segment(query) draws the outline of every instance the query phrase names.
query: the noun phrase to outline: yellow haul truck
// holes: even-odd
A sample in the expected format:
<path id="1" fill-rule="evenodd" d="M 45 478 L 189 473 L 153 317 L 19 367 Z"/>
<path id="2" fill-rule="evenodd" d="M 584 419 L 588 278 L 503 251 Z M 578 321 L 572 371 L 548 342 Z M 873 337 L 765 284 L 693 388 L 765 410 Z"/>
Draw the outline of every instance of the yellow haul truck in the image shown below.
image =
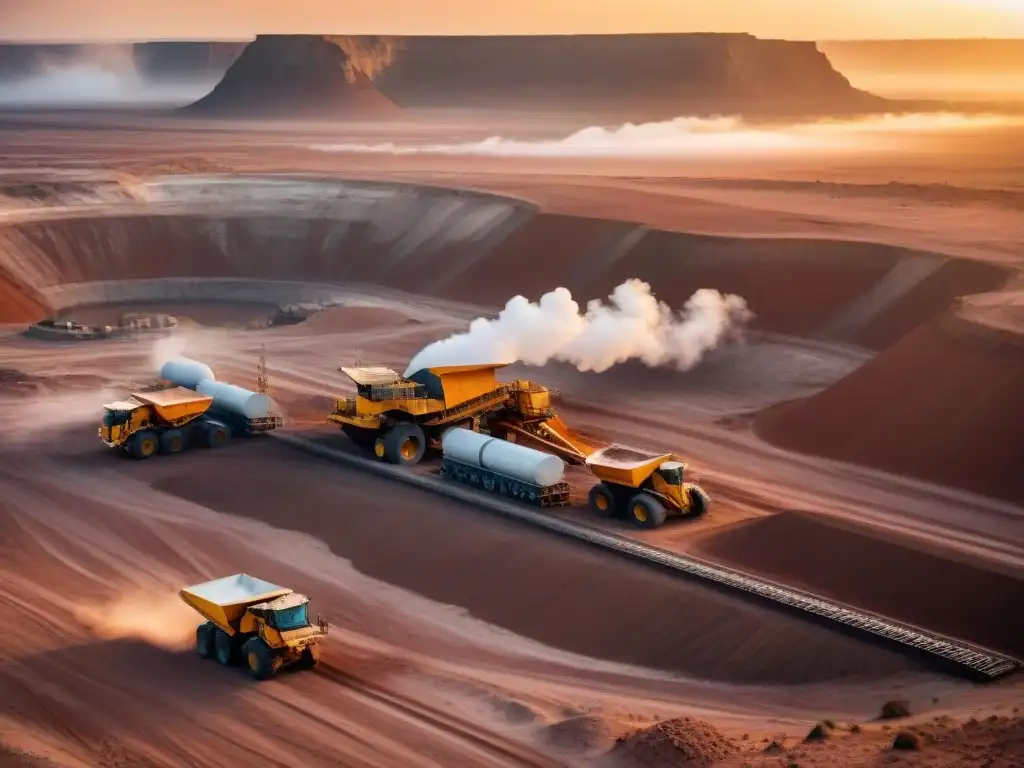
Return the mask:
<path id="1" fill-rule="evenodd" d="M 675 454 L 658 454 L 612 444 L 587 456 L 586 466 L 600 482 L 592 488 L 589 494 L 589 503 L 592 509 L 603 516 L 625 516 L 635 525 L 642 528 L 655 528 L 661 526 L 669 514 L 688 515 L 695 517 L 706 514 L 712 500 L 700 486 L 685 479 L 686 464 Z"/>
<path id="2" fill-rule="evenodd" d="M 268 416 L 260 418 L 247 418 L 240 414 L 213 407 L 214 398 L 183 387 L 176 387 L 156 391 L 132 393 L 129 399 L 104 404 L 104 415 L 97 434 L 108 447 L 123 449 L 134 458 L 148 458 L 159 452 L 167 454 L 179 453 L 191 442 L 199 442 L 213 448 L 223 446 L 235 434 L 250 434 L 275 429 L 283 424 L 281 416 Z"/>
<path id="3" fill-rule="evenodd" d="M 338 400 L 327 420 L 341 426 L 342 431 L 356 444 L 373 450 L 377 457 L 394 464 L 407 465 L 419 463 L 428 448 L 439 450 L 444 431 L 453 427 L 467 428 L 515 442 L 521 442 L 555 454 L 572 464 L 581 464 L 592 449 L 573 437 L 551 407 L 551 391 L 542 386 L 522 379 L 507 383 L 496 380 L 496 371 L 507 364 L 491 364 L 438 367 L 420 370 L 405 378 L 387 367 L 340 368 L 356 385 L 356 397 Z"/>
<path id="4" fill-rule="evenodd" d="M 315 626 L 308 617 L 309 598 L 282 587 L 245 574 L 237 574 L 184 588 L 180 592 L 181 598 L 207 620 L 196 629 L 196 651 L 201 658 L 214 658 L 223 665 L 230 666 L 243 662 L 254 678 L 261 680 L 267 679 L 283 666 L 295 664 L 303 668 L 313 668 L 319 659 L 320 644 L 328 635 L 328 624 L 318 616 Z"/>

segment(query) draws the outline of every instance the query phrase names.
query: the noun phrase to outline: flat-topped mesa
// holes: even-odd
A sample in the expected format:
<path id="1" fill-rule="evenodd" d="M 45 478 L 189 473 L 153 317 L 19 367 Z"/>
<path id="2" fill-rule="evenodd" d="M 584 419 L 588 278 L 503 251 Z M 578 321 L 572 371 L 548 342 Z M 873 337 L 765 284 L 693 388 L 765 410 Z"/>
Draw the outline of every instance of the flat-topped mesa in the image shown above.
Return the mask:
<path id="1" fill-rule="evenodd" d="M 392 116 L 400 110 L 378 91 L 366 76 L 351 64 L 347 55 L 338 45 L 319 35 L 261 35 L 243 51 L 211 93 L 185 108 L 185 112 L 207 116 L 288 118 L 319 118 L 378 119 Z"/>
<path id="2" fill-rule="evenodd" d="M 885 101 L 854 88 L 813 42 L 765 40 L 746 34 L 651 34 L 639 35 L 505 36 L 483 37 L 422 37 L 397 39 L 391 63 L 373 80 L 383 93 L 403 107 L 453 107 L 590 109 L 601 112 L 634 111 L 637 119 L 648 116 L 675 116 L 689 114 L 836 114 L 878 109 Z"/>

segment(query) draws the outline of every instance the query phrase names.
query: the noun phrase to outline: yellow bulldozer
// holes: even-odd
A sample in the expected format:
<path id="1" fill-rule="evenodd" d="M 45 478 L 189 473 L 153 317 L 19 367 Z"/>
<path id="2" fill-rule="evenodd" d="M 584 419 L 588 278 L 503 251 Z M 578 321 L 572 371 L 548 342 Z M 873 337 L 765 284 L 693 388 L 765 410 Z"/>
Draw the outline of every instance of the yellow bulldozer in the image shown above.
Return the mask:
<path id="1" fill-rule="evenodd" d="M 656 528 L 662 525 L 669 514 L 698 517 L 708 512 L 711 501 L 710 496 L 697 484 L 686 480 L 686 463 L 673 453 L 653 453 L 619 445 L 611 445 L 594 452 L 586 458 L 586 466 L 599 481 L 589 492 L 589 504 L 594 511 L 605 517 L 625 517 L 637 527 Z"/>
<path id="2" fill-rule="evenodd" d="M 570 464 L 582 464 L 594 449 L 573 435 L 551 407 L 551 390 L 533 382 L 517 379 L 509 383 L 498 381 L 496 371 L 506 363 L 425 368 L 405 378 L 387 367 L 340 368 L 356 385 L 356 397 L 337 400 L 327 420 L 341 426 L 342 431 L 356 444 L 372 450 L 377 457 L 394 464 L 409 465 L 419 463 L 428 449 L 440 450 L 442 434 L 453 426 L 483 431 L 511 442 L 521 442 L 555 454 Z"/>
<path id="3" fill-rule="evenodd" d="M 179 596 L 206 619 L 196 630 L 196 651 L 201 658 L 213 658 L 226 667 L 243 662 L 253 677 L 265 681 L 285 665 L 297 665 L 302 668 L 312 668 L 318 662 L 321 643 L 328 635 L 328 624 L 318 616 L 315 624 L 311 622 L 308 613 L 309 598 L 284 587 L 244 574 L 235 575 L 205 582 L 182 589 Z"/>

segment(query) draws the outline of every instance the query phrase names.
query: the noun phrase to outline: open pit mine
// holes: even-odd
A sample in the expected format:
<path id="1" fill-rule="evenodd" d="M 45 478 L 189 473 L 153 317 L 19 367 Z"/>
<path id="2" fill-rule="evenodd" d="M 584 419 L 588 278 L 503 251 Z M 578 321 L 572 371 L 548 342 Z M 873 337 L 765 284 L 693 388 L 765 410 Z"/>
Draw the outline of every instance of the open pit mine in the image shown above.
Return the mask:
<path id="1" fill-rule="evenodd" d="M 979 766 L 977 755 L 1019 762 L 1024 573 L 1021 298 L 1018 201 L 1002 157 L 975 184 L 958 158 L 949 183 L 891 183 L 890 173 L 931 180 L 936 151 L 860 159 L 770 158 L 753 170 L 730 157 L 704 180 L 689 162 L 322 152 L 324 124 L 263 127 L 253 116 L 345 119 L 330 140 L 385 147 L 414 135 L 430 142 L 464 142 L 464 115 L 432 122 L 415 110 L 487 107 L 489 121 L 532 100 L 541 112 L 570 91 L 575 120 L 590 121 L 597 106 L 638 115 L 677 114 L 676 103 L 762 115 L 783 90 L 796 112 L 826 105 L 835 116 L 876 107 L 879 99 L 854 87 L 814 45 L 734 36 L 583 36 L 566 41 L 273 35 L 203 51 L 150 44 L 148 68 L 223 75 L 200 102 L 170 114 L 0 115 L 0 616 L 19 636 L 0 655 L 0 765 L 218 766 L 239 760 L 284 766 L 733 768 L 781 764 L 867 766 L 894 759 L 896 740 L 933 765 Z M 33 68 L 0 47 L 2 67 Z M 970 163 L 991 162 L 991 142 Z"/>

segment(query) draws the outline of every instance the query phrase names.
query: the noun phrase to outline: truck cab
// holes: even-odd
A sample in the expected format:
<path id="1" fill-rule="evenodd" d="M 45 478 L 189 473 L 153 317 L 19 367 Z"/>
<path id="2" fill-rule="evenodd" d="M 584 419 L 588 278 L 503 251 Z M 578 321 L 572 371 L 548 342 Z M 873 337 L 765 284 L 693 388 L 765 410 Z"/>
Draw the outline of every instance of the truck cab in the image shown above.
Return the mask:
<path id="1" fill-rule="evenodd" d="M 98 432 L 100 439 L 109 447 L 120 447 L 125 445 L 133 433 L 154 421 L 149 407 L 142 403 L 134 400 L 123 400 L 103 405 L 104 412 Z"/>

